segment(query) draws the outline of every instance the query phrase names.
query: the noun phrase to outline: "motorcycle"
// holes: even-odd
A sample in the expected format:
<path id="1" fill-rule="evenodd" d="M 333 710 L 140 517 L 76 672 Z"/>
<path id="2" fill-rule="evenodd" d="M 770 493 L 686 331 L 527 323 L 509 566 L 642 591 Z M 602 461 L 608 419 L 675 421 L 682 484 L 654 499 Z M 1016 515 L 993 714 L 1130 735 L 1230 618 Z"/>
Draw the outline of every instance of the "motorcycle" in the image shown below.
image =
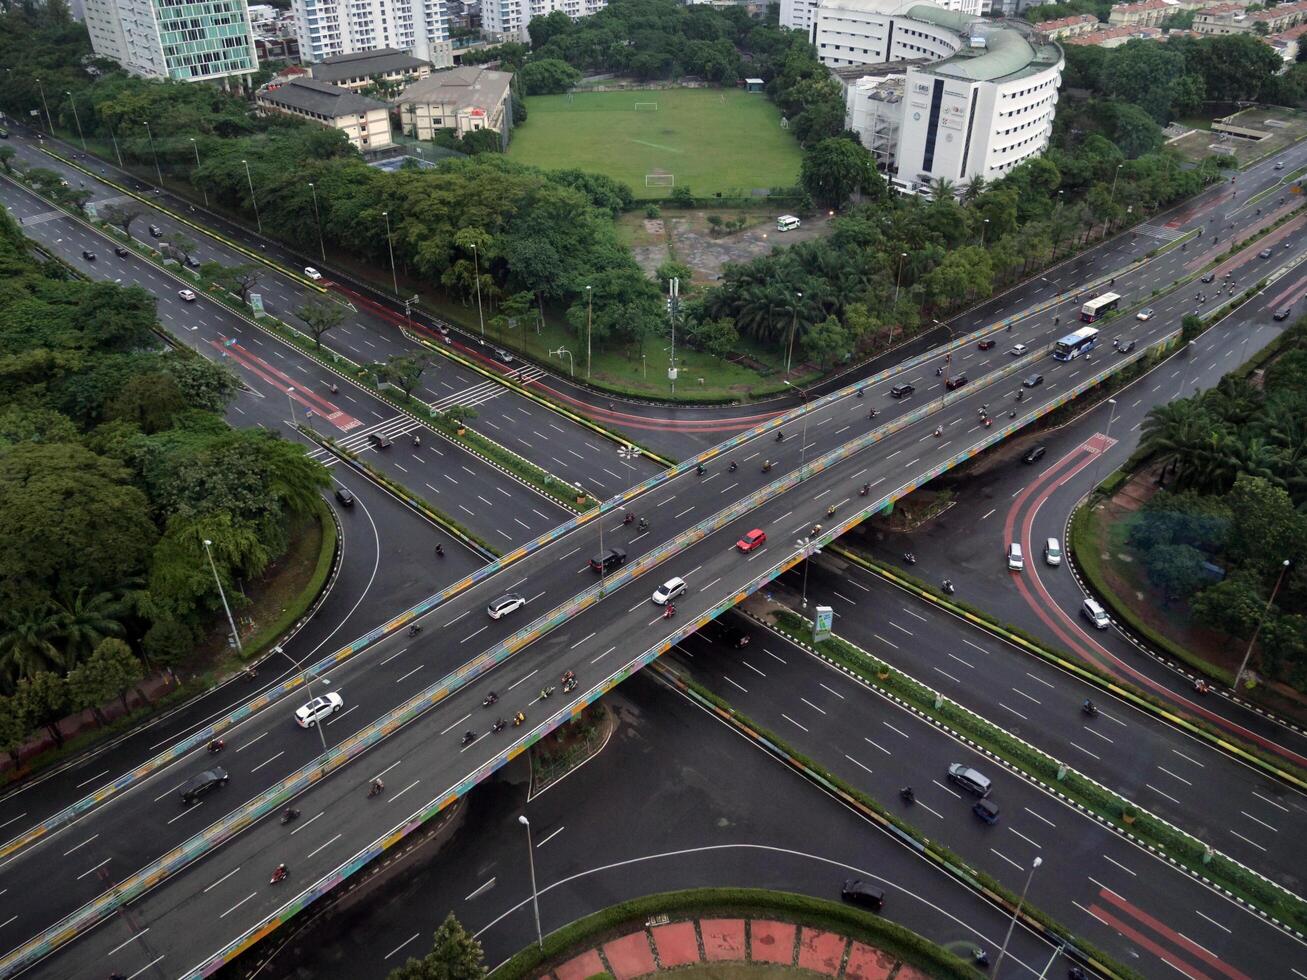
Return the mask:
<path id="1" fill-rule="evenodd" d="M 1086 700 L 1082 705 L 1082 712 L 1091 718 L 1096 718 L 1099 713 L 1097 706 L 1090 700 Z"/>
<path id="2" fill-rule="evenodd" d="M 706 472 L 705 468 L 703 464 L 698 464 L 696 468 L 696 474 L 701 476 Z"/>
<path id="3" fill-rule="evenodd" d="M 987 416 L 982 421 L 983 427 L 988 428 L 992 427 L 993 420 Z"/>
<path id="4" fill-rule="evenodd" d="M 283 826 L 294 820 L 300 815 L 300 811 L 298 809 L 288 808 L 283 814 L 280 821 Z"/>
<path id="5" fill-rule="evenodd" d="M 369 799 L 373 798 L 381 794 L 384 790 L 384 785 L 380 779 L 374 781 L 367 795 Z"/>
<path id="6" fill-rule="evenodd" d="M 903 556 L 905 562 L 911 565 L 915 565 L 917 561 L 914 553 L 910 552 L 905 552 Z"/>
<path id="7" fill-rule="evenodd" d="M 985 950 L 977 948 L 973 952 L 973 960 L 976 965 L 981 968 L 986 968 L 990 965 L 989 955 Z"/>
<path id="8" fill-rule="evenodd" d="M 730 461 L 728 468 L 728 471 L 734 473 L 738 468 L 738 463 L 734 461 Z"/>
<path id="9" fill-rule="evenodd" d="M 947 594 L 951 595 L 955 593 L 955 587 L 950 579 L 944 579 L 942 585 L 943 591 Z"/>
<path id="10" fill-rule="evenodd" d="M 496 734 L 504 730 L 507 724 L 503 719 L 498 719 L 492 727 L 492 732 Z"/>
<path id="11" fill-rule="evenodd" d="M 483 700 L 482 705 L 484 707 L 488 707 L 496 703 L 498 699 L 497 694 L 491 690 Z"/>
<path id="12" fill-rule="evenodd" d="M 832 504 L 827 507 L 826 516 L 829 518 L 834 516 L 836 512 L 836 505 Z"/>
<path id="13" fill-rule="evenodd" d="M 869 494 L 870 484 L 864 484 L 859 490 L 859 495 L 864 497 Z"/>
<path id="14" fill-rule="evenodd" d="M 465 747 L 473 743 L 477 737 L 476 732 L 468 731 L 462 735 L 460 746 Z"/>
<path id="15" fill-rule="evenodd" d="M 775 441 L 779 443 L 784 441 L 784 433 L 779 430 L 776 434 L 776 439 Z"/>
<path id="16" fill-rule="evenodd" d="M 628 512 L 624 517 L 622 523 L 624 525 L 629 525 L 634 523 L 635 519 L 634 515 Z"/>
<path id="17" fill-rule="evenodd" d="M 642 517 L 639 522 L 638 530 L 642 532 L 647 531 L 649 527 L 648 521 Z"/>
<path id="18" fill-rule="evenodd" d="M 938 427 L 933 431 L 933 436 L 937 438 L 942 437 L 943 434 L 942 427 Z"/>
<path id="19" fill-rule="evenodd" d="M 863 389 L 859 388 L 856 393 L 856 397 L 860 399 L 864 397 L 864 393 Z"/>
<path id="20" fill-rule="evenodd" d="M 225 742 L 221 739 L 215 739 L 208 744 L 208 753 L 213 754 L 222 751 L 225 747 Z"/>
<path id="21" fill-rule="evenodd" d="M 670 602 L 664 608 L 663 619 L 671 619 L 675 614 L 675 607 Z"/>
<path id="22" fill-rule="evenodd" d="M 526 717 L 523 712 L 519 712 L 514 715 L 512 723 L 514 727 L 519 727 L 526 721 Z"/>
<path id="23" fill-rule="evenodd" d="M 556 689 L 552 686 L 548 686 L 541 689 L 539 696 L 542 699 L 548 699 Z"/>
<path id="24" fill-rule="evenodd" d="M 915 802 L 915 794 L 913 790 L 910 786 L 900 789 L 900 795 L 903 801 L 908 804 L 911 804 Z"/>
<path id="25" fill-rule="evenodd" d="M 574 677 L 563 681 L 562 688 L 563 693 L 571 693 L 577 686 L 577 682 Z"/>
<path id="26" fill-rule="evenodd" d="M 435 547 L 435 553 L 437 557 L 444 557 L 444 552 L 443 545 L 438 543 Z"/>
<path id="27" fill-rule="evenodd" d="M 767 473 L 771 471 L 773 465 L 771 461 L 767 461 L 762 465 L 761 470 L 763 473 Z"/>
<path id="28" fill-rule="evenodd" d="M 879 414 L 877 409 L 873 408 L 868 412 L 868 420 L 873 419 Z"/>
<path id="29" fill-rule="evenodd" d="M 276 884 L 284 880 L 289 876 L 289 871 L 283 863 L 275 869 L 270 879 L 270 884 Z"/>
<path id="30" fill-rule="evenodd" d="M 416 624 L 414 624 L 409 627 L 408 634 L 409 637 L 416 637 L 422 630 L 424 628 Z"/>

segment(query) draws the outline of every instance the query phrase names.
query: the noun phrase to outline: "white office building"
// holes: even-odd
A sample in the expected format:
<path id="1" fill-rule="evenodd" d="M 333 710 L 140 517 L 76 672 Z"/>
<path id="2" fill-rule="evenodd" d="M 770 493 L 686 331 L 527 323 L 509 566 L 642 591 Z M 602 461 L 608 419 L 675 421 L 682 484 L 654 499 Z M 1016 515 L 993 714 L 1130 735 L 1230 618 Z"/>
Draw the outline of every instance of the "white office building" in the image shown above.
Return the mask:
<path id="1" fill-rule="evenodd" d="M 481 0 L 481 25 L 483 34 L 497 40 L 529 42 L 528 25 L 532 17 L 548 15 L 556 10 L 562 10 L 573 21 L 593 14 L 607 5 L 607 0 Z"/>
<path id="2" fill-rule="evenodd" d="M 292 13 L 302 60 L 308 63 L 320 62 L 329 58 L 386 49 L 396 49 L 437 65 L 450 63 L 448 0 L 292 0 Z"/>
<path id="3" fill-rule="evenodd" d="M 816 19 L 816 11 L 822 0 L 780 0 L 779 26 L 802 31 L 811 37 L 812 27 Z M 987 0 L 937 0 L 935 5 L 945 9 L 975 16 L 988 12 Z"/>
<path id="4" fill-rule="evenodd" d="M 172 0 L 84 0 L 84 19 L 96 54 L 114 61 L 128 71 L 145 77 L 183 81 L 213 80 L 249 75 L 257 71 L 257 60 L 246 0 L 199 0 L 179 3 Z"/>
<path id="5" fill-rule="evenodd" d="M 820 0 L 809 33 L 820 59 L 845 81 L 847 120 L 900 191 L 917 192 L 942 177 L 959 186 L 979 175 L 990 181 L 1001 177 L 1020 163 L 1043 152 L 1050 139 L 1064 61 L 1061 49 L 1022 22 L 988 20 L 932 3 L 895 0 Z"/>

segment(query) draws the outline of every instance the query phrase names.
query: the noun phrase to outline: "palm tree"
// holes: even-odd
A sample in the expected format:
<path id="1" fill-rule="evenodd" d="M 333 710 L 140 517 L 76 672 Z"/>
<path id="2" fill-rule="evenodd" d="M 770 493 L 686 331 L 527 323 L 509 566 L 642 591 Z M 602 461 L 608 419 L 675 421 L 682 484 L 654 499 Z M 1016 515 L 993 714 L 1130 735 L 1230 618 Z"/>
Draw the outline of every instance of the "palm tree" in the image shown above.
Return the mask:
<path id="1" fill-rule="evenodd" d="M 60 625 L 57 615 L 47 600 L 9 608 L 0 620 L 0 677 L 7 691 L 12 691 L 19 679 L 32 676 L 45 670 L 59 670 L 63 666 L 61 653 L 53 641 L 59 634 Z"/>
<path id="2" fill-rule="evenodd" d="M 940 202 L 948 200 L 954 196 L 955 188 L 955 183 L 947 178 L 940 177 L 930 183 L 930 188 L 931 200 L 935 202 Z"/>
<path id="3" fill-rule="evenodd" d="M 1211 429 L 1210 420 L 1205 411 L 1192 399 L 1183 399 L 1156 406 L 1150 410 L 1141 426 L 1140 447 L 1153 452 L 1160 462 L 1177 467 L 1185 454 L 1194 450 L 1207 432 Z"/>
<path id="4" fill-rule="evenodd" d="M 982 175 L 977 175 L 966 183 L 963 190 L 962 198 L 963 204 L 969 204 L 974 202 L 984 193 L 987 188 L 987 179 Z"/>
<path id="5" fill-rule="evenodd" d="M 106 591 L 88 596 L 84 587 L 71 596 L 65 595 L 55 602 L 54 608 L 64 649 L 63 661 L 65 668 L 72 669 L 106 637 L 122 637 L 124 630 L 121 619 L 124 613 L 124 605 L 120 597 Z"/>

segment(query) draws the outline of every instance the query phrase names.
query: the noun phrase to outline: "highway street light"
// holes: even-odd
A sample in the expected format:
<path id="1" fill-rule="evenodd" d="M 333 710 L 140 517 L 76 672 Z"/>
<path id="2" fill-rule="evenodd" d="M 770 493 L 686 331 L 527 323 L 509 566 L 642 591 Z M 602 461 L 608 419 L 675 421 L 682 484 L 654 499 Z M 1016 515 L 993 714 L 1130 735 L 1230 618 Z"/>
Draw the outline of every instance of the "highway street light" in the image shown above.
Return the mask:
<path id="1" fill-rule="evenodd" d="M 65 92 L 68 97 L 74 116 L 82 148 L 84 152 L 88 152 L 87 147 L 73 95 L 70 90 Z"/>
<path id="2" fill-rule="evenodd" d="M 822 553 L 820 547 L 813 547 L 811 538 L 798 539 L 796 543 L 803 556 L 804 566 L 801 602 L 801 608 L 806 609 L 807 601 L 806 595 L 808 580 L 808 570 L 811 558 Z"/>
<path id="3" fill-rule="evenodd" d="M 211 551 L 211 540 L 204 538 L 203 543 L 219 593 L 222 604 L 227 616 L 231 633 L 239 654 L 243 654 L 243 647 L 228 603 L 225 594 Z"/>
<path id="4" fill-rule="evenodd" d="M 787 349 L 786 370 L 786 374 L 789 374 L 791 369 L 793 345 L 797 331 L 797 311 L 799 302 L 802 300 L 803 296 L 802 292 L 795 292 L 795 300 L 792 306 L 792 328 Z"/>
<path id="5" fill-rule="evenodd" d="M 41 79 L 33 77 L 36 83 L 40 92 L 42 103 L 46 115 L 48 130 L 53 138 L 53 127 L 46 97 Z"/>
<path id="6" fill-rule="evenodd" d="M 901 277 L 903 262 L 907 257 L 907 253 L 900 253 L 900 259 L 896 276 L 896 284 L 894 296 L 894 305 L 897 306 L 901 283 Z"/>
<path id="7" fill-rule="evenodd" d="M 559 356 L 560 358 L 565 355 L 568 359 L 569 363 L 569 377 L 574 377 L 574 365 L 572 355 L 569 349 L 561 347 L 548 353 L 552 356 Z"/>
<path id="8" fill-rule="evenodd" d="M 586 376 L 588 381 L 591 376 L 591 356 L 592 352 L 591 345 L 592 317 L 592 287 L 586 284 L 587 310 L 587 332 L 586 343 L 587 343 Z"/>
<path id="9" fill-rule="evenodd" d="M 1013 912 L 1007 933 L 1005 937 L 994 966 L 992 976 L 997 980 L 999 973 L 999 969 L 1005 956 L 1011 936 L 1022 907 L 1034 873 L 1042 865 L 1042 858 L 1037 856 L 1033 860 L 1031 867 L 1026 879 L 1018 902 Z"/>
<path id="10" fill-rule="evenodd" d="M 479 262 L 478 251 L 476 243 L 472 243 L 471 247 L 474 259 L 474 278 L 476 291 L 478 310 L 478 315 L 481 337 L 481 341 L 484 345 L 485 339 L 485 331 L 479 281 Z M 392 255 L 392 270 L 393 268 L 393 253 Z"/>
<path id="11" fill-rule="evenodd" d="M 532 899 L 535 923 L 537 934 L 538 947 L 543 949 L 543 941 L 538 900 L 538 892 L 534 867 L 533 848 L 530 823 L 526 815 L 519 815 L 518 822 L 526 828 L 531 885 L 532 889 Z"/>
<path id="12" fill-rule="evenodd" d="M 985 218 L 982 225 L 982 232 L 980 242 L 981 247 L 984 247 L 988 223 L 989 224 L 991 219 Z"/>
<path id="13" fill-rule="evenodd" d="M 1107 403 L 1111 406 L 1109 419 L 1106 427 L 1104 439 L 1104 445 L 1095 464 L 1093 480 L 1094 487 L 1098 485 L 1102 462 L 1102 458 L 1106 453 L 1109 447 L 1110 439 L 1110 431 L 1115 414 L 1115 410 L 1117 403 L 1115 399 L 1109 399 Z"/>
<path id="14" fill-rule="evenodd" d="M 805 476 L 806 462 L 806 437 L 808 418 L 807 408 L 808 398 L 806 390 L 794 385 L 790 381 L 783 379 L 784 384 L 794 389 L 799 395 L 805 410 L 802 415 L 801 452 L 801 462 L 798 481 L 802 482 Z"/>
<path id="15" fill-rule="evenodd" d="M 325 247 L 318 203 L 315 185 L 313 182 L 308 182 L 311 193 L 320 247 L 320 253 L 324 265 L 326 261 Z"/>
<path id="16" fill-rule="evenodd" d="M 197 171 L 201 165 L 200 157 L 198 151 L 198 144 L 195 138 L 191 136 L 190 141 L 193 147 L 196 163 Z M 207 191 L 202 185 L 201 187 L 205 208 L 208 208 Z"/>
<path id="17" fill-rule="evenodd" d="M 247 175 L 247 181 L 251 196 L 251 200 L 256 218 L 256 223 L 259 234 L 262 234 L 261 221 L 257 204 L 257 200 L 252 180 L 250 168 L 246 160 L 241 160 Z"/>
<path id="18" fill-rule="evenodd" d="M 1254 645 L 1269 611 L 1277 596 L 1290 565 L 1290 561 L 1286 559 L 1282 562 L 1280 574 L 1277 579 L 1276 584 L 1264 608 L 1256 628 L 1251 636 L 1245 653 L 1235 677 L 1234 688 L 1237 693 L 1248 665 Z"/>
<path id="19" fill-rule="evenodd" d="M 392 272 L 392 282 L 394 295 L 398 296 L 397 277 L 393 252 L 393 248 L 391 232 L 388 216 L 388 211 L 383 211 L 382 215 L 385 222 L 388 250 Z"/>
<path id="20" fill-rule="evenodd" d="M 152 156 L 156 171 L 157 186 L 161 192 L 163 188 L 163 181 L 156 147 L 153 141 L 152 131 L 147 121 L 142 121 L 142 125 L 146 129 L 148 141 L 152 152 Z"/>
<path id="21" fill-rule="evenodd" d="M 107 124 L 110 132 L 112 143 L 119 168 L 123 169 L 124 165 L 116 138 L 116 133 L 111 123 Z"/>

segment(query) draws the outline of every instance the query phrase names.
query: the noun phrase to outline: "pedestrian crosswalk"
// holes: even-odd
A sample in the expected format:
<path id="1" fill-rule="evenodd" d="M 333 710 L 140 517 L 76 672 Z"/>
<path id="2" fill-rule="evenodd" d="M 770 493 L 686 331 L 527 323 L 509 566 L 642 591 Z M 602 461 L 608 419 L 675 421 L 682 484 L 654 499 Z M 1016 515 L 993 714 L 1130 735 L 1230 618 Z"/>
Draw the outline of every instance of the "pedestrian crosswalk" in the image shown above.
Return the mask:
<path id="1" fill-rule="evenodd" d="M 444 396 L 427 404 L 434 411 L 444 411 L 455 405 L 476 406 L 500 396 L 509 390 L 496 380 L 485 380 L 453 394 Z M 530 366 L 520 369 L 513 378 L 520 384 L 527 384 L 545 375 L 545 371 L 535 366 Z"/>
<path id="2" fill-rule="evenodd" d="M 1184 234 L 1178 227 L 1176 228 L 1152 224 L 1144 224 L 1136 227 L 1135 231 L 1139 234 L 1143 234 L 1166 241 L 1172 241 Z"/>

